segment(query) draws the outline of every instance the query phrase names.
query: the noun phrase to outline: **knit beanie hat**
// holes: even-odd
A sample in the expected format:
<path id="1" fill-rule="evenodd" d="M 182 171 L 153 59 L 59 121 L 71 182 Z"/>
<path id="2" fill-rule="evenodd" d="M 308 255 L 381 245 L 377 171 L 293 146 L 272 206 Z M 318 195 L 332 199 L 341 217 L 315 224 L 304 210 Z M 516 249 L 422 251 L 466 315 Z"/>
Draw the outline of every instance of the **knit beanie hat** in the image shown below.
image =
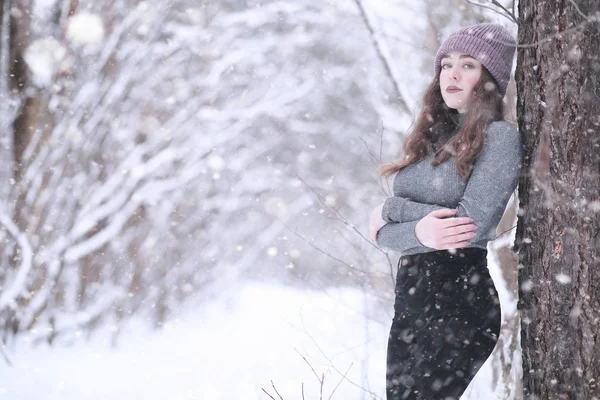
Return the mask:
<path id="1" fill-rule="evenodd" d="M 444 55 L 454 51 L 467 53 L 478 61 L 487 69 L 497 82 L 500 91 L 503 96 L 506 92 L 511 72 L 513 58 L 516 47 L 516 42 L 512 35 L 501 25 L 488 23 L 483 23 L 461 28 L 453 33 L 443 42 L 436 55 L 434 69 L 436 76 L 441 68 L 441 60 Z"/>

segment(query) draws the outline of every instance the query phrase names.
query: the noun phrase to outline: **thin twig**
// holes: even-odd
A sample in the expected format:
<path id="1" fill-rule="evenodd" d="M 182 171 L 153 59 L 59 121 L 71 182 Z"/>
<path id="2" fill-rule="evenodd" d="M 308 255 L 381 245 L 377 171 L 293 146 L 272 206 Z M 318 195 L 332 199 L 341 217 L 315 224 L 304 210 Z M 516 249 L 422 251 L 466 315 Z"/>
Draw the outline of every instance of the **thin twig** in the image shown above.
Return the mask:
<path id="1" fill-rule="evenodd" d="M 580 15 L 581 16 L 585 19 L 589 19 L 589 16 L 585 15 L 580 9 L 576 3 L 572 0 L 569 0 L 570 3 L 574 6 L 576 10 Z"/>
<path id="2" fill-rule="evenodd" d="M 381 128 L 377 130 L 381 132 L 380 137 L 380 142 L 379 157 L 372 151 L 364 138 L 360 138 L 369 154 L 372 163 L 376 166 L 375 172 L 379 178 L 379 186 L 382 191 L 384 196 L 389 197 L 391 196 L 387 193 L 391 193 L 392 191 L 389 184 L 389 181 L 383 179 L 379 175 L 379 168 L 376 168 L 382 163 L 383 145 L 383 133 L 385 129 L 382 121 Z M 387 192 L 381 183 L 382 179 L 387 184 Z"/>
<path id="3" fill-rule="evenodd" d="M 347 374 L 353 365 L 353 363 L 351 363 L 349 367 L 344 374 L 336 386 L 333 390 L 328 399 L 329 400 L 331 400 L 332 397 L 335 392 L 340 385 L 342 381 L 346 378 Z"/>
<path id="4" fill-rule="evenodd" d="M 261 388 L 262 391 L 269 396 L 272 400 L 277 400 L 272 396 L 263 388 Z"/>
<path id="5" fill-rule="evenodd" d="M 342 373 L 333 363 L 331 359 L 327 356 L 323 350 L 312 336 L 304 329 L 305 334 L 308 336 L 324 358 L 328 361 L 331 367 L 338 373 L 343 376 L 344 379 L 352 385 L 369 394 L 376 399 L 380 399 L 380 397 L 375 393 L 363 387 L 346 377 Z M 301 316 L 302 323 L 304 328 L 304 322 Z"/>
<path id="6" fill-rule="evenodd" d="M 380 143 L 379 156 L 380 163 L 383 155 L 383 138 L 385 130 L 385 128 L 382 120 L 381 125 Z M 385 181 L 387 185 L 388 192 L 386 193 L 392 193 L 392 190 L 389 185 L 389 181 L 386 179 Z M 384 192 L 385 194 L 385 190 L 384 188 Z"/>
<path id="7" fill-rule="evenodd" d="M 321 380 L 320 379 L 318 375 L 312 366 L 304 356 L 295 348 L 294 349 L 303 359 L 309 366 L 311 369 L 314 375 L 316 376 L 317 380 Z"/>
<path id="8" fill-rule="evenodd" d="M 353 224 L 351 224 L 336 210 L 331 209 L 326 203 L 322 197 L 314 190 L 314 188 L 307 183 L 297 174 L 298 179 L 303 183 L 316 195 L 318 199 L 324 207 L 328 209 L 334 213 L 336 217 L 346 225 L 352 228 L 360 237 L 368 242 L 372 246 L 385 255 L 390 269 L 390 277 L 392 280 L 392 284 L 395 284 L 394 273 L 394 267 L 390 259 L 389 253 L 385 252 L 375 244 L 368 239 L 363 236 L 356 228 Z M 325 252 L 324 252 L 309 242 L 308 243 L 319 251 L 328 256 L 333 257 Z M 369 275 L 371 273 L 367 273 L 361 270 L 361 273 Z M 344 263 L 344 264 L 353 269 L 354 268 Z"/>
<path id="9" fill-rule="evenodd" d="M 367 29 L 369 30 L 376 53 L 383 65 L 386 73 L 390 79 L 394 87 L 398 101 L 400 102 L 400 106 L 407 112 L 410 112 L 406 99 L 403 96 L 399 83 L 392 70 L 391 63 L 382 48 L 383 44 L 379 42 L 383 40 L 376 30 L 373 22 L 369 17 L 365 8 L 362 3 L 362 0 L 354 0 Z"/>
<path id="10" fill-rule="evenodd" d="M 516 16 L 510 11 L 496 0 L 492 0 L 492 3 L 502 9 L 510 18 L 514 23 L 518 23 Z"/>
<path id="11" fill-rule="evenodd" d="M 517 225 L 514 226 L 504 231 L 495 237 L 493 240 L 495 240 L 506 233 L 517 227 Z"/>
<path id="12" fill-rule="evenodd" d="M 465 0 L 467 3 L 486 9 L 490 10 L 498 14 L 508 18 L 510 20 L 515 23 L 518 23 L 516 17 L 509 11 L 500 4 L 494 1 L 492 1 L 492 3 L 502 8 L 505 12 L 506 13 L 503 13 L 492 7 L 488 6 L 478 3 L 476 3 L 471 0 Z"/>
<path id="13" fill-rule="evenodd" d="M 279 393 L 276 388 L 272 380 L 271 379 L 271 383 L 273 388 L 278 396 L 279 396 L 280 400 L 283 400 L 283 398 Z"/>
<path id="14" fill-rule="evenodd" d="M 324 373 L 322 373 L 321 383 L 320 388 L 320 395 L 319 399 L 322 400 L 323 400 L 323 391 L 324 377 Z"/>
<path id="15" fill-rule="evenodd" d="M 295 235 L 301 239 L 310 246 L 314 248 L 314 249 L 335 261 L 354 271 L 355 272 L 366 275 L 367 274 L 377 274 L 375 273 L 368 273 L 360 269 L 354 267 L 342 260 L 326 252 L 313 243 L 314 242 L 309 241 L 301 235 L 296 231 L 291 229 L 286 223 L 277 217 L 274 217 L 277 219 L 290 231 Z"/>
<path id="16" fill-rule="evenodd" d="M 306 181 L 297 174 L 296 173 L 297 178 L 303 183 L 316 195 L 318 199 L 324 207 L 329 209 L 335 216 L 347 226 L 354 230 L 357 234 L 371 245 L 380 251 L 384 252 L 372 242 L 368 239 L 359 231 L 357 229 L 354 224 L 352 224 L 342 215 L 338 211 L 334 209 L 329 207 L 319 193 L 316 192 L 313 187 L 307 184 Z"/>

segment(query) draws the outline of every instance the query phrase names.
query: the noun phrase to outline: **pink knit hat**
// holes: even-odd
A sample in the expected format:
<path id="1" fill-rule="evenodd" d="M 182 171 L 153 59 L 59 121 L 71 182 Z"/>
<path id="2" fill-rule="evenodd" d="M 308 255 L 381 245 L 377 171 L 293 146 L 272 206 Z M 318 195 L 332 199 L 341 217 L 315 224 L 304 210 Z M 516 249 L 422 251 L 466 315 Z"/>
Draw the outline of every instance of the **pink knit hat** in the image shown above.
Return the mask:
<path id="1" fill-rule="evenodd" d="M 516 42 L 512 35 L 501 25 L 488 23 L 483 23 L 461 28 L 453 33 L 443 42 L 436 55 L 434 67 L 434 72 L 437 76 L 441 67 L 441 59 L 444 55 L 454 51 L 462 52 L 468 54 L 477 60 L 487 69 L 497 82 L 501 95 L 505 94 L 509 82 L 513 59 L 516 47 Z"/>

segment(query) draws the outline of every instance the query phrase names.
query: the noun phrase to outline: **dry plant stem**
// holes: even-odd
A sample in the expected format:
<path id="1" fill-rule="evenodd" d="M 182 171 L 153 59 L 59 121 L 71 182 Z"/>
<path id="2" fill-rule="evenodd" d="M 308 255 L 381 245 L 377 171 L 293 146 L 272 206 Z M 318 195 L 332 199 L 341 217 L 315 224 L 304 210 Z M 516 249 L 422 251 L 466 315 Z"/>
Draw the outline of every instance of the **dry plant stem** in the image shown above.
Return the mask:
<path id="1" fill-rule="evenodd" d="M 293 349 L 300 355 L 310 368 L 317 379 L 320 383 L 320 395 L 319 399 L 322 400 L 322 396 L 324 381 L 324 373 L 323 373 L 321 378 L 320 378 L 312 366 L 304 356 L 295 348 Z"/>
<path id="2" fill-rule="evenodd" d="M 297 174 L 298 179 L 308 187 L 315 195 L 322 205 L 334 214 L 336 218 L 352 229 L 355 232 L 364 240 L 374 247 L 379 251 L 385 254 L 388 261 L 390 277 L 394 285 L 395 280 L 394 279 L 393 266 L 388 254 L 378 247 L 358 231 L 354 225 L 349 223 L 338 211 L 333 209 L 328 206 L 324 200 L 316 190 L 305 181 Z M 354 268 L 346 264 L 344 264 L 353 269 Z M 312 246 L 308 241 L 308 243 Z M 366 272 L 360 271 L 364 273 Z"/>
<path id="3" fill-rule="evenodd" d="M 304 356 L 295 348 L 294 349 L 302 358 L 308 365 L 317 379 L 318 380 L 320 381 L 320 379 L 318 375 L 312 366 Z"/>
<path id="4" fill-rule="evenodd" d="M 377 248 L 370 240 L 363 236 L 361 232 L 357 230 L 355 226 L 347 221 L 347 219 L 336 210 L 329 207 L 319 193 L 316 192 L 313 187 L 308 184 L 297 174 L 298 179 L 308 187 L 317 197 L 323 206 L 328 209 L 341 221 L 347 226 L 353 230 L 365 240 L 372 245 Z"/>
<path id="5" fill-rule="evenodd" d="M 578 6 L 574 1 L 575 0 L 569 0 L 569 1 L 574 7 L 580 16 L 581 16 L 585 19 L 589 19 L 589 17 L 582 12 Z"/>
<path id="6" fill-rule="evenodd" d="M 375 399 L 380 399 L 380 397 L 375 393 L 369 390 L 354 382 L 346 377 L 347 372 L 343 374 L 333 363 L 331 359 L 327 356 L 323 350 L 316 341 L 312 335 L 310 335 L 305 329 L 303 330 L 317 348 L 321 354 L 329 363 L 331 367 L 338 373 L 343 376 L 343 377 L 347 382 L 372 396 Z M 304 329 L 304 323 L 303 326 Z"/>
<path id="7" fill-rule="evenodd" d="M 324 377 L 324 373 L 322 373 L 320 384 L 320 395 L 319 399 L 322 400 L 323 398 L 323 391 Z"/>
<path id="8" fill-rule="evenodd" d="M 275 391 L 275 393 L 279 396 L 280 400 L 283 400 L 283 398 L 279 393 L 276 388 L 272 380 L 271 381 L 272 386 Z"/>
<path id="9" fill-rule="evenodd" d="M 262 391 L 269 396 L 272 400 L 277 400 L 272 396 L 263 388 L 261 388 Z"/>
<path id="10" fill-rule="evenodd" d="M 381 47 L 379 36 L 375 31 L 375 29 L 367 15 L 366 11 L 361 0 L 355 0 L 356 5 L 365 24 L 370 33 L 371 38 L 378 57 L 381 61 L 384 67 L 386 73 L 393 84 L 397 98 L 400 103 L 400 105 L 405 112 L 410 112 L 409 108 L 401 93 L 399 82 L 394 78 L 389 61 L 383 53 Z"/>
<path id="11" fill-rule="evenodd" d="M 358 273 L 365 274 L 371 274 L 356 268 L 328 253 L 324 251 L 317 246 L 313 243 L 309 241 L 294 230 L 293 230 L 284 222 L 278 218 L 277 218 L 287 229 L 305 242 L 316 250 L 325 255 L 333 260 Z"/>
<path id="12" fill-rule="evenodd" d="M 340 380 L 336 386 L 333 390 L 328 399 L 329 400 L 331 400 L 335 392 L 338 388 L 344 379 L 346 378 L 347 374 L 352 366 L 353 366 L 352 362 Z"/>
<path id="13" fill-rule="evenodd" d="M 364 145 L 371 158 L 372 163 L 376 166 L 382 165 L 383 147 L 383 136 L 385 129 L 382 121 L 377 131 L 379 132 L 379 157 L 372 151 L 367 143 L 364 138 L 360 138 Z M 392 196 L 387 193 L 392 193 L 392 189 L 390 186 L 389 181 L 379 176 L 379 186 L 382 191 L 384 196 L 388 197 Z M 381 183 L 383 179 L 387 186 L 387 192 Z M 379 168 L 377 167 L 375 171 L 378 176 L 379 174 Z"/>
<path id="14" fill-rule="evenodd" d="M 510 20 L 516 24 L 517 22 L 518 24 L 517 19 L 513 12 L 512 12 L 508 10 L 501 4 L 497 1 L 496 0 L 492 0 L 491 3 L 503 10 L 505 12 L 501 12 L 494 8 L 478 3 L 476 3 L 471 0 L 466 0 L 467 3 L 487 9 L 488 9 L 508 18 Z"/>
<path id="15" fill-rule="evenodd" d="M 283 400 L 283 398 L 277 390 L 275 386 L 273 381 L 271 379 L 271 382 L 272 386 L 275 391 L 275 392 L 279 397 L 280 400 Z M 262 391 L 269 396 L 272 400 L 276 400 L 274 397 L 263 388 L 261 388 Z"/>

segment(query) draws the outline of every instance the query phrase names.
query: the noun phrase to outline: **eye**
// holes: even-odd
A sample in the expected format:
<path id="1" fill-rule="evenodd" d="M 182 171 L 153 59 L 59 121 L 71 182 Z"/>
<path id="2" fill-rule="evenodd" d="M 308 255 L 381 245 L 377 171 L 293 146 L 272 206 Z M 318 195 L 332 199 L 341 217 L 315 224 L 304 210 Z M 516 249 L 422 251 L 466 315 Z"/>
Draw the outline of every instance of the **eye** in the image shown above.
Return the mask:
<path id="1" fill-rule="evenodd" d="M 451 67 L 451 65 L 447 63 L 443 63 L 441 66 L 441 69 L 445 69 L 446 66 Z"/>
<path id="2" fill-rule="evenodd" d="M 474 65 L 468 63 L 468 64 L 463 65 L 466 67 L 470 67 L 467 69 L 473 69 L 475 68 Z"/>

